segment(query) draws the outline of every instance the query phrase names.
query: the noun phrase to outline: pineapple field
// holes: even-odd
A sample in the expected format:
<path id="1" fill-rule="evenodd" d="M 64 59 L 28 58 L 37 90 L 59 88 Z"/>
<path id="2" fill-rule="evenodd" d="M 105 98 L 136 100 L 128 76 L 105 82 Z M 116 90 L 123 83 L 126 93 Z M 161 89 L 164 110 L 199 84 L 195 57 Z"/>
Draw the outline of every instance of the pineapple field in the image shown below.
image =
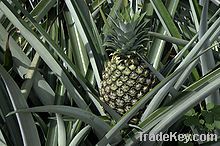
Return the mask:
<path id="1" fill-rule="evenodd" d="M 220 146 L 220 141 L 220 43 L 220 0 L 214 0 L 0 0 L 0 146 L 201 146 Z"/>

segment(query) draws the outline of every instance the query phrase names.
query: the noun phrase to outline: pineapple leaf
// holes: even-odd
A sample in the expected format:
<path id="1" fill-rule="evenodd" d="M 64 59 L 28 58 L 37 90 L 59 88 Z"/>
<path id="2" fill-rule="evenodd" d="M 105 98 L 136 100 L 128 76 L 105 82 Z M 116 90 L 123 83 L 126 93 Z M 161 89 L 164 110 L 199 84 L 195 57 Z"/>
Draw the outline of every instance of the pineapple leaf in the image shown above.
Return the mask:
<path id="1" fill-rule="evenodd" d="M 9 116 L 16 113 L 27 112 L 27 113 L 34 112 L 51 112 L 68 116 L 79 119 L 90 125 L 94 128 L 97 134 L 100 138 L 110 129 L 110 126 L 105 123 L 105 122 L 95 115 L 90 112 L 89 112 L 85 110 L 81 110 L 83 109 L 68 106 L 58 105 L 50 105 L 46 106 L 40 106 L 31 108 L 21 109 L 17 109 L 17 110 L 10 113 L 6 116 Z M 100 130 L 101 128 L 101 132 Z"/>
<path id="2" fill-rule="evenodd" d="M 38 135 L 37 129 L 32 116 L 31 114 L 27 114 L 23 115 L 22 114 L 18 114 L 16 117 L 18 121 L 20 130 L 21 132 L 23 143 L 25 145 L 30 145 L 39 146 L 40 144 L 39 133 Z M 0 64 L 0 77 L 3 81 L 6 89 L 10 98 L 10 100 L 13 106 L 13 109 L 16 110 L 20 108 L 27 108 L 28 106 L 19 88 L 15 82 L 2 66 Z"/>

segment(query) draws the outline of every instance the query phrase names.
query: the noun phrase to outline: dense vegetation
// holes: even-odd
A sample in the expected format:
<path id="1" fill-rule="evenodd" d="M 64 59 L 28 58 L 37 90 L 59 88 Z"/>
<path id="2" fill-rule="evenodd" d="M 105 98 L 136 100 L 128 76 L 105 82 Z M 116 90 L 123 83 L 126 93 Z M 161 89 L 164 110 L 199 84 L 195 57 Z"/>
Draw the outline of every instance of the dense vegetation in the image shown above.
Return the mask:
<path id="1" fill-rule="evenodd" d="M 42 145 L 49 146 L 79 146 L 132 145 L 219 145 L 218 141 L 191 141 L 186 144 L 180 141 L 140 141 L 140 132 L 147 134 L 154 134 L 176 132 L 180 134 L 217 134 L 219 138 L 220 120 L 220 97 L 219 93 L 220 83 L 220 70 L 219 66 L 220 56 L 219 48 L 220 16 L 219 0 L 102 0 L 0 0 L 0 132 L 0 145 L 15 146 L 38 146 Z"/>

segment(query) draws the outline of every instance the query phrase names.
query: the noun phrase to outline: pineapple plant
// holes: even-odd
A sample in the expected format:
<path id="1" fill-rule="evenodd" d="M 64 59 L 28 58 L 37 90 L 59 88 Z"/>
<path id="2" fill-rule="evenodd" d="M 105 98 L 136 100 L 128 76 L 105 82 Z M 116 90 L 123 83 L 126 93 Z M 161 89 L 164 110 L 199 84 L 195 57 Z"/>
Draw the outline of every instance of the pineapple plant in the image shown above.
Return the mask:
<path id="1" fill-rule="evenodd" d="M 38 146 L 42 145 L 49 146 L 93 146 L 120 145 L 118 146 L 155 145 L 219 145 L 220 113 L 219 91 L 220 85 L 219 33 L 220 26 L 219 7 L 214 4 L 218 0 L 203 1 L 207 4 L 201 5 L 198 0 L 190 1 L 171 1 L 153 0 L 149 1 L 133 0 L 69 0 L 63 1 L 31 0 L 14 1 L 1 0 L 0 5 L 0 113 L 0 146 Z M 215 141 L 193 141 L 186 144 L 182 141 L 150 141 L 143 136 L 147 134 L 161 134 L 175 132 L 179 134 L 213 134 L 217 133 Z M 156 70 L 160 70 L 161 74 L 155 72 L 150 65 L 146 62 L 145 58 L 155 65 Z M 100 35 L 105 34 L 104 48 Z M 121 118 L 110 109 L 111 107 L 122 116 Z M 102 103 L 98 98 L 107 103 L 110 107 Z M 208 99 L 215 103 L 209 103 L 204 99 Z M 109 15 L 107 22 L 104 14 Z M 110 116 L 106 115 L 103 111 L 107 111 Z M 145 115 L 141 113 L 145 110 Z"/>
<path id="2" fill-rule="evenodd" d="M 109 32 L 106 39 L 105 44 L 109 50 L 113 50 L 113 53 L 110 54 L 111 58 L 106 64 L 102 75 L 102 79 L 100 91 L 100 99 L 106 103 L 118 113 L 122 116 L 144 95 L 151 89 L 152 89 L 156 82 L 156 77 L 151 71 L 146 64 L 140 57 L 137 53 L 142 53 L 145 49 L 144 40 L 148 40 L 146 33 L 146 24 L 144 20 L 144 14 L 140 14 L 141 11 L 135 12 L 130 8 L 126 8 L 128 7 L 122 9 L 121 13 L 117 16 L 115 20 L 112 19 L 112 24 Z"/>

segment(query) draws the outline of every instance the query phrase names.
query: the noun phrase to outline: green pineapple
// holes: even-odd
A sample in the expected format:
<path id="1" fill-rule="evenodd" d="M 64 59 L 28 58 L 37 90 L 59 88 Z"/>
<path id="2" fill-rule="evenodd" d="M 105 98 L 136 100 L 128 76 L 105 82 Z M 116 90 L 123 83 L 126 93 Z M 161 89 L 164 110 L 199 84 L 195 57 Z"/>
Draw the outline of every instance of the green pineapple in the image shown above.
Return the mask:
<path id="1" fill-rule="evenodd" d="M 121 115 L 125 114 L 137 101 L 151 89 L 152 89 L 156 82 L 156 77 L 153 75 L 148 67 L 140 57 L 136 54 L 137 52 L 142 53 L 145 47 L 143 44 L 147 38 L 146 33 L 146 24 L 143 20 L 144 15 L 139 12 L 134 14 L 131 9 L 125 8 L 116 18 L 115 20 L 112 20 L 113 23 L 110 30 L 110 34 L 108 34 L 107 39 L 105 43 L 108 48 L 115 51 L 111 54 L 111 60 L 106 63 L 104 71 L 102 75 L 102 79 L 100 93 L 100 99 L 106 103 L 118 113 Z"/>

